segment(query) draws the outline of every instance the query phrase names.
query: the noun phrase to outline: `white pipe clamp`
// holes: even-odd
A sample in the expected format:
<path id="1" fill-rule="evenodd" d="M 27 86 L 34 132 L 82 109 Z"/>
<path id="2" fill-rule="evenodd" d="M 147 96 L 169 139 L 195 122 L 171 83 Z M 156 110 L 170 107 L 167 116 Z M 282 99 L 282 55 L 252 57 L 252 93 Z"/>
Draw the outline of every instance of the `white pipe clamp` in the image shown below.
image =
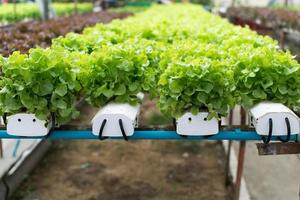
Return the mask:
<path id="1" fill-rule="evenodd" d="M 291 110 L 287 107 L 282 104 L 278 103 L 268 102 L 261 102 L 249 110 L 249 114 L 250 124 L 255 128 L 256 132 L 260 135 L 269 135 L 270 130 L 272 131 L 271 135 L 275 136 L 286 135 L 290 132 L 289 134 L 298 134 L 300 131 L 300 121 L 298 116 Z"/>
<path id="2" fill-rule="evenodd" d="M 199 112 L 196 116 L 189 112 L 186 112 L 186 113 L 176 120 L 176 131 L 179 135 L 192 136 L 196 136 L 213 135 L 217 134 L 219 131 L 219 121 L 215 118 L 208 120 L 207 115 L 208 117 L 208 112 Z"/>
<path id="3" fill-rule="evenodd" d="M 47 122 L 45 120 L 41 120 L 36 117 L 35 114 L 22 113 L 18 113 L 18 114 L 11 115 L 7 117 L 7 132 L 9 135 L 29 137 L 40 136 L 44 136 L 48 134 L 50 132 L 52 124 L 52 119 Z"/>

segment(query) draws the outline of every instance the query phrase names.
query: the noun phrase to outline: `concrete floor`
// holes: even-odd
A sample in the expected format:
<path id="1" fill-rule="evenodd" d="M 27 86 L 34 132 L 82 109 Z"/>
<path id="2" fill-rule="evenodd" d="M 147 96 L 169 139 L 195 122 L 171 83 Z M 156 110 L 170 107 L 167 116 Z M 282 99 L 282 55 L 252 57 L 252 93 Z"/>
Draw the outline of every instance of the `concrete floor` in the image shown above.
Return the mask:
<path id="1" fill-rule="evenodd" d="M 246 149 L 244 172 L 244 177 L 246 182 L 246 186 L 250 194 L 251 200 L 300 200 L 299 192 L 300 190 L 300 155 L 288 155 L 266 156 L 259 156 L 256 147 L 255 142 L 247 142 Z M 238 142 L 234 142 L 235 152 L 238 152 Z"/>
<path id="2" fill-rule="evenodd" d="M 255 144 L 262 141 L 249 141 L 246 145 L 246 151 L 244 169 L 244 178 L 246 185 L 247 190 L 250 196 L 250 200 L 300 200 L 300 155 L 285 155 L 263 156 L 258 155 L 257 149 Z M 239 125 L 241 117 L 240 114 L 240 107 L 235 107 L 233 114 L 233 125 Z M 239 142 L 233 142 L 234 149 L 236 155 L 239 149 Z M 248 198 L 240 196 L 240 200 L 247 200 Z"/>
<path id="3" fill-rule="evenodd" d="M 27 151 L 26 155 L 24 155 L 22 156 L 25 157 L 30 154 L 33 149 L 38 145 L 41 140 L 26 139 L 22 140 L 8 139 L 4 139 L 2 140 L 3 148 L 3 158 L 0 159 L 0 180 L 2 176 L 17 159 L 22 155 L 23 151 Z"/>

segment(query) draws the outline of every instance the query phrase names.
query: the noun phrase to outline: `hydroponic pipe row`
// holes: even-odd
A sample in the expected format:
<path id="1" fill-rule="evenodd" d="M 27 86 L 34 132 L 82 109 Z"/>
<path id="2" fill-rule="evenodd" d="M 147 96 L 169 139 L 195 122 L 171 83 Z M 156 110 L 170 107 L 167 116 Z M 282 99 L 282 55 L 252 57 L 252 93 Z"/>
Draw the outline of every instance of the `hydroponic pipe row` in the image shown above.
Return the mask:
<path id="1" fill-rule="evenodd" d="M 238 129 L 236 129 L 229 131 L 221 131 L 217 134 L 209 137 L 205 136 L 195 136 L 183 137 L 178 135 L 176 131 L 162 130 L 136 130 L 133 135 L 128 137 L 129 140 L 143 140 L 147 139 L 156 140 L 192 140 L 196 141 L 203 140 L 234 140 L 241 141 L 256 140 L 261 140 L 261 136 L 254 131 L 242 131 Z M 94 136 L 90 130 L 55 130 L 51 132 L 48 136 L 28 136 L 24 137 L 9 135 L 6 130 L 0 130 L 0 138 L 7 139 L 38 139 L 36 138 L 43 139 L 78 139 L 82 140 L 85 139 L 89 140 L 94 139 L 99 139 L 99 137 L 95 135 Z M 293 135 L 290 137 L 290 141 L 295 141 L 299 140 L 299 135 Z M 123 140 L 125 139 L 121 136 L 117 137 L 109 137 L 105 139 L 110 139 Z M 280 141 L 275 135 L 270 139 L 273 141 Z"/>
<path id="2" fill-rule="evenodd" d="M 133 104 L 138 102 L 137 94 L 141 92 L 148 93 L 155 97 L 159 97 L 159 105 L 162 112 L 177 118 L 186 111 L 190 111 L 195 114 L 202 109 L 207 109 L 209 113 L 209 118 L 227 115 L 228 110 L 236 104 L 240 104 L 245 107 L 250 107 L 259 102 L 267 100 L 282 103 L 292 108 L 298 108 L 300 96 L 300 76 L 299 65 L 289 53 L 281 51 L 275 41 L 268 37 L 258 35 L 247 28 L 243 28 L 231 25 L 228 21 L 204 11 L 201 7 L 194 5 L 169 5 L 167 6 L 155 6 L 144 12 L 124 20 L 116 20 L 107 25 L 99 24 L 94 27 L 85 29 L 84 34 L 76 34 L 72 33 L 54 40 L 51 49 L 32 49 L 27 56 L 16 52 L 8 58 L 2 58 L 0 62 L 2 67 L 2 78 L 0 82 L 0 114 L 12 114 L 20 112 L 36 113 L 37 117 L 44 120 L 54 113 L 58 122 L 62 124 L 79 115 L 74 105 L 77 99 L 83 96 L 91 104 L 95 106 L 102 106 L 110 102 L 126 102 Z"/>

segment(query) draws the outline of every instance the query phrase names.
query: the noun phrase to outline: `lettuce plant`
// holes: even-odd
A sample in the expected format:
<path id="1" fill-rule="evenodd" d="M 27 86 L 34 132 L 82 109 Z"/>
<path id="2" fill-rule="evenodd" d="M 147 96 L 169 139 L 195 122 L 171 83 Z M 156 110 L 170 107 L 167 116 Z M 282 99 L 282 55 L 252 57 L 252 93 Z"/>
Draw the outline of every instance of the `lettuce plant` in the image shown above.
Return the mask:
<path id="1" fill-rule="evenodd" d="M 20 54 L 19 52 L 14 52 L 10 57 L 3 60 L 2 63 L 2 78 L 0 82 L 0 111 L 1 115 L 6 114 L 8 115 L 20 112 L 35 113 L 39 119 L 48 120 L 51 113 L 55 114 L 57 122 L 60 124 L 78 116 L 79 112 L 75 110 L 75 105 L 77 94 L 80 90 L 80 85 L 77 79 L 77 75 L 78 69 L 75 69 L 69 60 L 69 53 L 62 50 L 46 50 L 37 48 L 30 50 L 29 55 Z"/>

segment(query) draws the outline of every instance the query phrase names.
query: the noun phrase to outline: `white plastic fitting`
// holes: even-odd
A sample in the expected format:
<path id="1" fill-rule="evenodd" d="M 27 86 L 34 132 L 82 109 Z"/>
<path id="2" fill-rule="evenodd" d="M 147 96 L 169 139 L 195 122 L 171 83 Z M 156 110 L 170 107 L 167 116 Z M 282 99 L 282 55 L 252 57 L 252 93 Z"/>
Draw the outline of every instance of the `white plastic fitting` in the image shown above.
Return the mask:
<path id="1" fill-rule="evenodd" d="M 213 135 L 217 134 L 219 131 L 219 124 L 217 119 L 213 118 L 209 120 L 207 119 L 208 113 L 209 112 L 199 112 L 196 116 L 189 112 L 187 112 L 179 118 L 177 119 L 176 124 L 176 130 L 179 135 L 192 136 L 196 136 Z"/>
<path id="2" fill-rule="evenodd" d="M 287 129 L 288 131 L 287 123 L 287 119 L 289 124 L 290 130 L 290 134 L 298 134 L 300 131 L 300 121 L 298 116 L 292 111 L 287 107 L 282 104 L 278 103 L 268 102 L 261 102 L 249 110 L 249 114 L 250 124 L 255 127 L 256 131 L 259 135 L 267 135 L 269 134 L 270 124 L 270 118 L 272 121 L 272 135 L 276 136 L 283 135 L 287 135 Z"/>
<path id="3" fill-rule="evenodd" d="M 99 110 L 92 120 L 92 133 L 98 137 L 101 131 L 101 137 L 123 137 L 122 131 L 122 127 L 126 136 L 131 136 L 134 134 L 134 130 L 138 125 L 138 120 L 137 118 L 139 114 L 140 110 L 140 105 L 133 106 L 129 104 L 114 103 L 110 103 L 105 106 Z M 143 96 L 141 93 L 139 98 L 143 100 Z M 101 129 L 102 126 L 102 131 Z"/>
<path id="4" fill-rule="evenodd" d="M 51 128 L 52 123 L 51 120 L 47 123 L 45 120 L 41 120 L 36 117 L 35 114 L 22 113 L 18 113 L 18 114 L 11 115 L 7 117 L 7 132 L 9 135 L 20 136 L 44 136 L 48 134 Z"/>

